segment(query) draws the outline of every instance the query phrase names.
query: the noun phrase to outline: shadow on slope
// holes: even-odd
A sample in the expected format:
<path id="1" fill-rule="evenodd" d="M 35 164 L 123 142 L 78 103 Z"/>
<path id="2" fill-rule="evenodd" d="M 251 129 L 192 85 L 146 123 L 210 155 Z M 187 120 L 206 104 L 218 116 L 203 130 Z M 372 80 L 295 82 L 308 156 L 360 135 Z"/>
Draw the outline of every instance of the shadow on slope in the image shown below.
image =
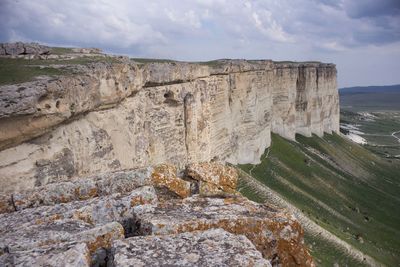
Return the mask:
<path id="1" fill-rule="evenodd" d="M 400 262 L 400 167 L 386 161 L 360 146 L 347 140 L 336 134 L 330 135 L 326 134 L 322 139 L 316 136 L 308 138 L 300 135 L 296 136 L 296 142 L 286 140 L 277 135 L 273 134 L 271 147 L 266 150 L 259 165 L 243 165 L 239 167 L 279 194 L 319 225 L 349 244 L 387 266 L 393 266 Z M 352 259 L 316 236 L 308 234 L 306 228 L 306 240 L 311 248 L 311 252 L 320 264 L 330 266 L 335 262 L 352 266 L 357 265 Z M 263 201 L 262 197 L 242 183 L 242 193 L 255 201 Z"/>

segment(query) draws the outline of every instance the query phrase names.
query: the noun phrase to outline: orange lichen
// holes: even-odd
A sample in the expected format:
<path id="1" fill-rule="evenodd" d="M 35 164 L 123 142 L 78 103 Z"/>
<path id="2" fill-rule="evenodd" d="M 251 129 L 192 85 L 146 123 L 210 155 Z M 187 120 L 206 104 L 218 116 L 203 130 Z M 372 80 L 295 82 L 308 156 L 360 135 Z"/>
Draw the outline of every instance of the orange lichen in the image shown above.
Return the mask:
<path id="1" fill-rule="evenodd" d="M 173 192 L 182 198 L 186 198 L 186 197 L 190 196 L 190 183 L 181 179 L 176 175 L 177 171 L 175 166 L 164 164 L 156 166 L 152 174 L 152 181 L 155 186 L 164 187 Z"/>
<path id="2" fill-rule="evenodd" d="M 92 219 L 92 214 L 91 214 L 87 212 L 83 212 L 78 210 L 73 213 L 72 218 L 83 221 L 92 225 L 94 225 L 93 218 Z"/>
<path id="3" fill-rule="evenodd" d="M 112 244 L 113 241 L 119 239 L 123 239 L 124 237 L 124 230 L 122 226 L 121 226 L 116 229 L 113 229 L 109 232 L 102 235 L 96 237 L 94 240 L 88 241 L 86 243 L 88 247 L 90 254 L 94 253 L 97 249 L 102 248 L 110 248 Z"/>
<path id="4" fill-rule="evenodd" d="M 238 175 L 237 170 L 231 167 L 227 166 L 220 163 L 210 162 L 205 162 L 203 163 L 195 163 L 188 166 L 187 171 L 188 176 L 198 181 L 200 185 L 199 190 L 200 195 L 207 195 L 218 194 L 222 192 L 234 194 L 236 191 Z"/>

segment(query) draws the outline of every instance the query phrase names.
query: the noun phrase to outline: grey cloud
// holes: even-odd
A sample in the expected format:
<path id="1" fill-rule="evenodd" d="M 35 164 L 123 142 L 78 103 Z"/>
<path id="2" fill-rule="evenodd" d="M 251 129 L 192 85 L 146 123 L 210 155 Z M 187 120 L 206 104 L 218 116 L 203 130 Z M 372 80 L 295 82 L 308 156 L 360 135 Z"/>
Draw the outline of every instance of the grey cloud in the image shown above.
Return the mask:
<path id="1" fill-rule="evenodd" d="M 387 15 L 392 16 L 400 16 L 400 1 L 396 0 L 378 0 L 380 1 L 372 0 L 355 1 L 353 0 L 344 0 L 344 7 L 348 15 L 353 18 L 359 18 L 385 16 Z"/>
<path id="2" fill-rule="evenodd" d="M 400 29 L 399 1 L 387 0 L 376 1 L 370 0 L 357 1 L 353 0 L 192 0 L 149 0 L 145 1 L 133 0 L 82 0 L 78 1 L 62 0 L 55 1 L 51 0 L 0 0 L 0 41 L 36 41 L 54 45 L 83 46 L 97 46 L 108 52 L 141 57 L 154 57 L 173 58 L 183 60 L 204 60 L 227 57 L 246 58 L 262 58 L 302 60 L 318 60 L 335 61 L 339 55 L 350 51 L 367 50 L 375 46 L 386 47 L 400 43 Z M 391 57 L 399 57 L 398 50 L 391 50 Z M 341 58 L 341 64 L 346 61 Z"/>

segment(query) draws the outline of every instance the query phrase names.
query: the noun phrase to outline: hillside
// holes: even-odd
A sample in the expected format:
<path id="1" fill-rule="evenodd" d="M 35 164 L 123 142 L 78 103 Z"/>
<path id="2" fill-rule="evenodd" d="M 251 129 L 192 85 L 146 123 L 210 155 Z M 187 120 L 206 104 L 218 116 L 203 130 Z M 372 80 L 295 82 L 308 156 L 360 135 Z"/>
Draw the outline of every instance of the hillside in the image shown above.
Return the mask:
<path id="1" fill-rule="evenodd" d="M 340 103 L 342 109 L 350 110 L 355 111 L 375 111 L 396 110 L 400 110 L 400 85 L 392 85 L 388 86 L 375 86 L 357 87 L 353 87 L 343 88 L 339 89 Z"/>
<path id="2" fill-rule="evenodd" d="M 316 230 L 303 224 L 306 232 L 306 242 L 312 247 L 311 252 L 321 266 L 331 266 L 335 263 L 352 266 L 367 265 L 384 264 L 388 266 L 395 266 L 400 260 L 400 233 L 398 229 L 400 222 L 400 166 L 379 157 L 360 146 L 336 134 L 331 135 L 327 134 L 322 138 L 315 136 L 309 138 L 300 135 L 296 135 L 296 142 L 287 140 L 273 133 L 271 147 L 264 152 L 261 164 L 255 165 L 239 165 L 242 169 L 275 193 L 280 197 L 296 207 L 307 217 L 332 234 L 320 234 L 321 230 Z M 250 198 L 260 202 L 271 199 L 260 186 L 254 186 L 251 181 L 242 179 L 241 192 Z M 360 252 L 367 255 L 361 262 L 357 256 Z"/>

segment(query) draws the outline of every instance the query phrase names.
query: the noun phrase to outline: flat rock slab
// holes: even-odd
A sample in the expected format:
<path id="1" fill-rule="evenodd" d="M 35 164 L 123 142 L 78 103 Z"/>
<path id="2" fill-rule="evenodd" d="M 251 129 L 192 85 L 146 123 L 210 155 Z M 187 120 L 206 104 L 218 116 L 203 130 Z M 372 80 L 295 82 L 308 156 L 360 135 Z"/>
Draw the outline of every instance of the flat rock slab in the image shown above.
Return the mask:
<path id="1" fill-rule="evenodd" d="M 26 209 L 12 213 L 0 214 L 0 243 L 3 235 L 15 235 L 17 231 L 37 225 L 45 225 L 61 219 L 72 219 L 79 220 L 92 226 L 118 221 L 122 223 L 126 220 L 134 217 L 135 212 L 141 213 L 148 212 L 152 207 L 158 201 L 156 193 L 153 187 L 149 186 L 145 186 L 134 190 L 129 194 L 125 196 L 118 193 L 109 196 L 99 197 L 83 201 L 76 201 L 68 203 L 59 204 L 52 206 L 42 206 L 30 209 Z"/>
<path id="2" fill-rule="evenodd" d="M 272 266 L 244 235 L 234 235 L 221 229 L 214 229 L 206 231 L 198 231 L 173 235 L 158 236 L 136 237 L 120 240 L 113 242 L 114 258 L 114 262 L 115 266 L 197 266 Z"/>
<path id="3" fill-rule="evenodd" d="M 274 263 L 278 263 L 288 267 L 292 264 L 299 264 L 305 266 L 311 266 L 314 262 L 304 245 L 303 234 L 303 230 L 295 217 L 267 206 L 250 201 L 243 197 L 229 198 L 203 198 L 196 196 L 179 201 L 172 200 L 167 202 L 159 203 L 152 213 L 137 214 L 139 228 L 136 233 L 138 235 L 164 235 L 220 228 L 234 234 L 245 235 L 263 255 L 267 259 Z"/>
<path id="4" fill-rule="evenodd" d="M 43 266 L 54 267 L 62 266 L 69 267 L 90 267 L 90 255 L 88 247 L 85 243 L 73 243 L 71 244 L 63 244 L 50 247 L 38 248 L 26 251 L 10 253 L 6 253 L 0 256 L 0 266 L 9 267 Z"/>
<path id="5" fill-rule="evenodd" d="M 90 199 L 96 197 L 109 195 L 118 193 L 123 194 L 127 194 L 140 187 L 151 184 L 151 176 L 152 168 L 139 169 L 127 171 L 113 172 L 88 177 L 66 182 L 55 183 L 16 193 L 7 195 L 0 195 L 0 213 L 5 213 L 34 207 L 54 205 L 60 203 L 65 203 L 73 201 Z"/>
<path id="6" fill-rule="evenodd" d="M 114 222 L 97 227 L 93 227 L 89 224 L 83 222 L 79 220 L 68 219 L 66 220 L 56 220 L 50 223 L 35 225 L 4 234 L 0 238 L 0 251 L 13 253 L 20 251 L 24 251 L 42 247 L 52 246 L 66 242 L 86 243 L 91 254 L 99 248 L 105 248 L 110 247 L 112 241 L 124 238 L 124 229 L 121 224 Z"/>

